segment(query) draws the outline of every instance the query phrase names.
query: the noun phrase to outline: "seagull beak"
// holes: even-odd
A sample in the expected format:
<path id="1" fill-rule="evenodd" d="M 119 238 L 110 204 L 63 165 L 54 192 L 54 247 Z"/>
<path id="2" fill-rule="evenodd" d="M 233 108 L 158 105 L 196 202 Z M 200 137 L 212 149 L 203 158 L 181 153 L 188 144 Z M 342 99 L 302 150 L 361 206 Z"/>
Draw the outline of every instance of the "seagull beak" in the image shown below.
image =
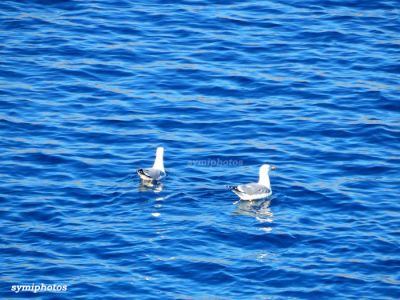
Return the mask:
<path id="1" fill-rule="evenodd" d="M 276 170 L 278 168 L 275 166 L 271 166 L 271 170 Z"/>

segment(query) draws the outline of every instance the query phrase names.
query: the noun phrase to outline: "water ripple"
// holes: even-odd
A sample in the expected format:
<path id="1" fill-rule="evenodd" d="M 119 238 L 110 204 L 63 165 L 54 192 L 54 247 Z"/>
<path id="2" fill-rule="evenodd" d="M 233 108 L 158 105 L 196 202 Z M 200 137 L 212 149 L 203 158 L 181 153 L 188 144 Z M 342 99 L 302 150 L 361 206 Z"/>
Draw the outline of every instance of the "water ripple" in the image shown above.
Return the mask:
<path id="1" fill-rule="evenodd" d="M 312 299 L 316 298 L 343 299 L 397 299 L 399 294 L 399 209 L 398 198 L 400 150 L 399 99 L 399 10 L 394 1 L 382 0 L 373 2 L 293 1 L 282 3 L 226 0 L 215 3 L 208 1 L 59 1 L 33 0 L 0 2 L 1 37 L 0 96 L 1 168 L 0 172 L 2 279 L 1 298 L 30 297 L 30 291 L 17 294 L 10 289 L 15 284 L 67 284 L 69 290 L 64 294 L 40 293 L 44 299 L 98 298 L 195 299 Z M 279 167 L 272 177 L 274 196 L 267 201 L 240 203 L 228 189 L 230 185 L 256 180 L 259 166 L 265 162 Z M 163 185 L 151 188 L 139 184 L 134 169 L 151 165 L 156 145 L 165 145 L 168 177 Z"/>

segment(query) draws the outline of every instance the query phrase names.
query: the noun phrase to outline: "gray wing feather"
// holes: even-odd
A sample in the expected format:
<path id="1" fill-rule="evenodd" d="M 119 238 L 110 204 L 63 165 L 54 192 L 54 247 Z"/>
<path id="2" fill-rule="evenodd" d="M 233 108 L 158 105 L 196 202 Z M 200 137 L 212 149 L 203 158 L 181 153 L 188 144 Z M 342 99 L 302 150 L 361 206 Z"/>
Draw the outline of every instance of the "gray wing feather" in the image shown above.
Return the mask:
<path id="1" fill-rule="evenodd" d="M 165 174 L 161 171 L 157 169 L 151 168 L 147 168 L 149 169 L 143 169 L 144 174 L 149 177 L 153 179 L 153 180 L 157 180 L 161 179 L 164 175 Z"/>
<path id="2" fill-rule="evenodd" d="M 249 184 L 245 184 L 237 186 L 237 188 L 239 191 L 248 195 L 254 195 L 268 193 L 271 191 L 266 187 L 260 184 L 256 183 L 251 183 Z"/>

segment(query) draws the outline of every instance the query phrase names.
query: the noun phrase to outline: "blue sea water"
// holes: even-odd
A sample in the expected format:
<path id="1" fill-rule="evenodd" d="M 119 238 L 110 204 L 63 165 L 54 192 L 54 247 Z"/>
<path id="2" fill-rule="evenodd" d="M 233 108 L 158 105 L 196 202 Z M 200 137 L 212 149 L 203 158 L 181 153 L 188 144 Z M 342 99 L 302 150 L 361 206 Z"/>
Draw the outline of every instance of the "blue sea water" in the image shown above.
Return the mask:
<path id="1" fill-rule="evenodd" d="M 399 2 L 388 0 L 366 1 L 307 0 L 269 1 L 206 1 L 60 0 L 12 1 L 0 2 L 0 200 L 0 299 L 83 299 L 400 299 L 400 35 Z M 264 163 L 274 164 L 279 168 L 270 175 L 274 195 L 269 201 L 240 202 L 227 186 L 257 180 L 259 166 Z M 168 175 L 162 187 L 147 189 L 140 185 L 134 169 L 152 166 L 155 149 L 160 145 L 165 146 L 165 164 Z M 62 293 L 11 291 L 13 284 L 67 284 L 67 291 Z"/>

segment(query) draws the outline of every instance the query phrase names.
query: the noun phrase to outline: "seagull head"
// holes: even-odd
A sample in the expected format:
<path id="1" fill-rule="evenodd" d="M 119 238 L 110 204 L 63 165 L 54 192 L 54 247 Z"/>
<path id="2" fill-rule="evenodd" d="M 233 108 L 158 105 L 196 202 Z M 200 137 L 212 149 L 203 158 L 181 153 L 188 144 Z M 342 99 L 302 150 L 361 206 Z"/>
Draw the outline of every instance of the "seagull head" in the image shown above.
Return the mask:
<path id="1" fill-rule="evenodd" d="M 164 148 L 162 147 L 157 147 L 156 151 L 156 155 L 158 156 L 162 156 L 164 152 Z"/>
<path id="2" fill-rule="evenodd" d="M 260 171 L 263 173 L 267 173 L 272 170 L 276 170 L 277 169 L 276 166 L 271 165 L 267 164 L 263 164 L 260 168 Z"/>

